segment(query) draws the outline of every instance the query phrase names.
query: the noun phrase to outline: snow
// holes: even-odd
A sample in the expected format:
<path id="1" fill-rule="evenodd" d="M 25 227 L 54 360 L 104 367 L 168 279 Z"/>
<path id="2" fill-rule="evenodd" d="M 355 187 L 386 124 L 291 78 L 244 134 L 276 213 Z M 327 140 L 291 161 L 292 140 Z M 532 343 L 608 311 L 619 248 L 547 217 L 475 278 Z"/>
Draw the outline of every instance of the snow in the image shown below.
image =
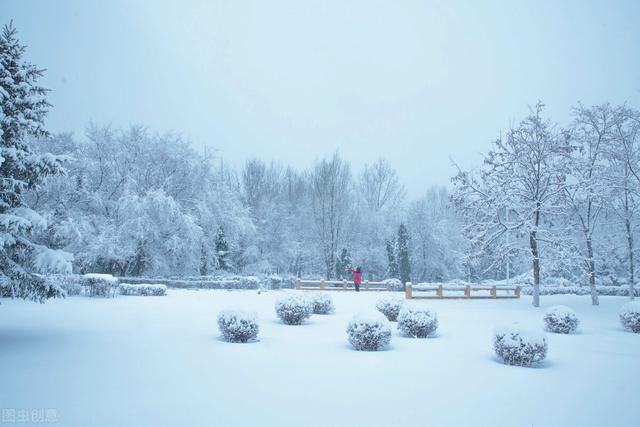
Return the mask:
<path id="1" fill-rule="evenodd" d="M 73 254 L 59 249 L 52 249 L 42 246 L 35 246 L 33 263 L 34 267 L 38 272 L 45 273 L 58 273 L 71 274 L 72 270 Z"/>
<path id="2" fill-rule="evenodd" d="M 598 307 L 591 306 L 589 297 L 568 295 L 543 297 L 540 309 L 533 308 L 529 297 L 513 300 L 461 300 L 415 301 L 437 311 L 440 323 L 437 336 L 424 341 L 402 337 L 392 325 L 391 345 L 382 352 L 357 352 L 350 347 L 345 330 L 354 313 L 373 309 L 381 293 L 333 293 L 336 314 L 310 317 L 301 327 L 284 326 L 273 311 L 276 298 L 300 291 L 198 291 L 169 289 L 167 297 L 99 299 L 78 296 L 40 304 L 4 299 L 0 308 L 0 366 L 4 366 L 0 396 L 1 408 L 33 409 L 46 408 L 55 409 L 59 425 L 74 426 L 202 425 L 319 426 L 519 426 L 638 426 L 637 406 L 640 345 L 639 336 L 622 329 L 617 314 L 627 298 L 603 296 Z M 544 309 L 560 304 L 572 307 L 582 320 L 579 334 L 547 334 L 549 355 L 538 369 L 503 365 L 494 355 L 492 341 L 495 325 L 516 322 L 526 327 L 542 329 Z M 260 332 L 258 341 L 242 345 L 221 341 L 216 327 L 218 314 L 231 306 L 258 312 Z"/>

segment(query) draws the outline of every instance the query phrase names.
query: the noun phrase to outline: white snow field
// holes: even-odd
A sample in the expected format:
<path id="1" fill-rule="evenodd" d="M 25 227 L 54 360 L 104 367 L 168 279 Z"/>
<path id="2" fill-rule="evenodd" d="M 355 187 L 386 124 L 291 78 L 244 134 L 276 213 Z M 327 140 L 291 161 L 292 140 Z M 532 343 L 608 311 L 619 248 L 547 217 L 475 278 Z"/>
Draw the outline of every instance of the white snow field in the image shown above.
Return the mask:
<path id="1" fill-rule="evenodd" d="M 519 300 L 419 301 L 437 312 L 440 326 L 434 338 L 415 339 L 399 336 L 394 322 L 390 348 L 380 352 L 357 352 L 348 345 L 345 329 L 354 313 L 373 309 L 381 293 L 332 293 L 336 309 L 333 315 L 314 315 L 302 326 L 287 326 L 278 321 L 273 308 L 275 299 L 287 292 L 169 290 L 165 297 L 120 297 L 113 299 L 75 297 L 39 304 L 5 299 L 0 306 L 0 408 L 8 418 L 47 409 L 47 420 L 62 426 L 524 426 L 639 426 L 640 416 L 637 405 L 640 394 L 640 335 L 622 330 L 617 311 L 628 299 L 620 297 L 602 297 L 600 307 L 592 307 L 588 296 L 543 296 L 541 308 L 534 309 L 528 296 Z M 548 356 L 541 368 L 505 366 L 494 357 L 491 335 L 497 325 L 513 322 L 542 328 L 545 308 L 559 304 L 573 308 L 581 320 L 577 334 L 547 334 Z M 232 306 L 256 311 L 260 322 L 259 341 L 245 344 L 226 343 L 220 339 L 216 320 L 218 312 Z"/>

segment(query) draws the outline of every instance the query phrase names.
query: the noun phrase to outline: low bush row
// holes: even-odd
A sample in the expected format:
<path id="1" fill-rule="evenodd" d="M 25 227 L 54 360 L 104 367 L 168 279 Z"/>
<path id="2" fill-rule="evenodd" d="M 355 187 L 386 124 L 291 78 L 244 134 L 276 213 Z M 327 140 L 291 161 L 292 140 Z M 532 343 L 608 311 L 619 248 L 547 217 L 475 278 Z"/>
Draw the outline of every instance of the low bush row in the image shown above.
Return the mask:
<path id="1" fill-rule="evenodd" d="M 120 283 L 119 286 L 119 291 L 121 295 L 125 295 L 129 296 L 133 295 L 138 296 L 162 296 L 166 295 L 167 289 L 166 285 L 156 284 L 136 284 Z"/>

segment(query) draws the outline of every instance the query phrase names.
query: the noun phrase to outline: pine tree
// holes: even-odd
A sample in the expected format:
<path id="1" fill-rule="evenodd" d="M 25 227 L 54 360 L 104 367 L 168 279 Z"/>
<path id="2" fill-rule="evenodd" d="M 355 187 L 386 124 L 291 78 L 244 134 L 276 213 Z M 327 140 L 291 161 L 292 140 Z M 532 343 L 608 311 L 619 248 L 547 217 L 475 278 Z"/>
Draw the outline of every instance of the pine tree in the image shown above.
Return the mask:
<path id="1" fill-rule="evenodd" d="M 340 255 L 336 260 L 336 279 L 344 279 L 347 271 L 347 268 L 352 265 L 352 260 L 347 249 L 343 248 Z"/>
<path id="2" fill-rule="evenodd" d="M 401 224 L 398 231 L 397 246 L 397 259 L 400 279 L 403 285 L 410 281 L 411 271 L 409 248 L 409 234 L 405 225 Z"/>
<path id="3" fill-rule="evenodd" d="M 398 261 L 396 251 L 396 239 L 394 238 L 391 240 L 386 240 L 385 244 L 386 246 L 386 250 L 388 259 L 388 263 L 387 274 L 388 278 L 393 278 L 397 279 L 400 277 L 399 270 Z"/>
<path id="4" fill-rule="evenodd" d="M 216 252 L 217 264 L 219 270 L 228 271 L 230 270 L 230 264 L 228 260 L 229 246 L 226 240 L 225 234 L 222 226 L 220 226 L 216 237 L 215 248 Z"/>
<path id="5" fill-rule="evenodd" d="M 4 27 L 0 39 L 0 286 L 3 294 L 43 302 L 48 298 L 63 296 L 64 292 L 59 288 L 47 284 L 35 272 L 71 272 L 72 255 L 63 251 L 50 249 L 33 241 L 34 231 L 46 229 L 47 223 L 38 213 L 27 207 L 23 197 L 26 191 L 36 188 L 46 176 L 63 173 L 62 164 L 63 158 L 49 153 L 37 154 L 32 151 L 29 141 L 35 138 L 44 138 L 49 136 L 44 127 L 44 119 L 50 106 L 46 98 L 47 90 L 37 84 L 44 71 L 24 60 L 25 46 L 19 43 L 16 30 L 11 23 Z"/>

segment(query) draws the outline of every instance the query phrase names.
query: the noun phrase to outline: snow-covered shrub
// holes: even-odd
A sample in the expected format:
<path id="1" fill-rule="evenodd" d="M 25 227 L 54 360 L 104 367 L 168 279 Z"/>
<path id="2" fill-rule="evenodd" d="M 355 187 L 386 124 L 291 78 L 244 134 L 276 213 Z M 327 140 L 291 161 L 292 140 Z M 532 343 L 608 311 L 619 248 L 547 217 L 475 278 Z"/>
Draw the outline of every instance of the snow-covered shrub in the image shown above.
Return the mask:
<path id="1" fill-rule="evenodd" d="M 256 314 L 253 312 L 248 312 L 243 310 L 230 309 L 219 312 L 218 319 L 218 327 L 224 339 L 229 342 L 240 343 L 244 343 L 256 339 L 259 331 L 259 327 Z"/>
<path id="2" fill-rule="evenodd" d="M 121 283 L 119 286 L 119 290 L 121 295 L 130 295 L 147 296 L 162 296 L 166 295 L 167 288 L 166 285 L 158 284 L 135 284 Z"/>
<path id="3" fill-rule="evenodd" d="M 551 332 L 567 334 L 573 332 L 578 328 L 579 320 L 576 314 L 571 308 L 562 305 L 558 305 L 549 308 L 546 312 L 543 318 L 546 329 Z"/>
<path id="4" fill-rule="evenodd" d="M 82 285 L 83 277 L 79 275 L 69 274 L 49 274 L 45 276 L 42 276 L 46 284 L 50 286 L 57 286 L 64 290 L 67 296 L 73 296 L 82 294 L 83 287 Z"/>
<path id="5" fill-rule="evenodd" d="M 408 336 L 416 338 L 424 338 L 435 332 L 438 326 L 438 321 L 436 313 L 424 307 L 414 304 L 405 304 L 400 311 L 397 317 L 398 327 L 399 331 Z"/>
<path id="6" fill-rule="evenodd" d="M 382 314 L 375 312 L 360 314 L 355 315 L 349 323 L 347 329 L 348 339 L 351 345 L 358 351 L 374 351 L 381 350 L 389 344 L 391 339 L 391 331 L 389 322 Z"/>
<path id="7" fill-rule="evenodd" d="M 530 366 L 543 360 L 546 356 L 548 347 L 546 339 L 542 331 L 534 331 L 523 329 L 516 325 L 513 325 L 496 329 L 493 342 L 495 352 L 501 358 L 505 364 L 523 366 Z"/>
<path id="8" fill-rule="evenodd" d="M 567 294 L 584 295 L 590 295 L 590 290 L 589 286 L 580 286 L 573 285 L 569 286 L 540 286 L 540 295 L 563 295 Z M 597 285 L 596 288 L 599 296 L 629 296 L 629 287 L 625 285 L 623 286 L 607 286 Z M 533 288 L 530 286 L 521 287 L 521 293 L 524 295 L 533 295 Z M 635 296 L 640 298 L 640 288 L 636 287 L 634 291 Z"/>
<path id="9" fill-rule="evenodd" d="M 324 292 L 315 292 L 310 294 L 309 294 L 308 298 L 312 305 L 312 310 L 314 314 L 330 314 L 334 312 L 333 298 L 328 293 Z"/>
<path id="10" fill-rule="evenodd" d="M 403 291 L 404 287 L 402 283 L 399 279 L 392 278 L 382 281 L 386 283 L 390 291 Z"/>
<path id="11" fill-rule="evenodd" d="M 290 294 L 278 299 L 275 304 L 275 310 L 277 315 L 285 324 L 292 325 L 299 325 L 306 319 L 310 317 L 313 311 L 313 306 L 309 299 L 302 295 L 298 294 Z"/>
<path id="12" fill-rule="evenodd" d="M 110 274 L 84 274 L 82 281 L 82 285 L 86 287 L 88 296 L 99 296 L 108 297 L 115 296 L 118 285 L 118 280 Z"/>
<path id="13" fill-rule="evenodd" d="M 383 314 L 384 314 L 389 321 L 396 321 L 397 317 L 402 307 L 405 302 L 402 298 L 386 296 L 379 299 L 376 303 L 376 309 Z"/>
<path id="14" fill-rule="evenodd" d="M 619 316 L 622 326 L 626 329 L 631 331 L 635 333 L 640 333 L 640 301 L 631 301 L 622 306 L 619 312 Z"/>

